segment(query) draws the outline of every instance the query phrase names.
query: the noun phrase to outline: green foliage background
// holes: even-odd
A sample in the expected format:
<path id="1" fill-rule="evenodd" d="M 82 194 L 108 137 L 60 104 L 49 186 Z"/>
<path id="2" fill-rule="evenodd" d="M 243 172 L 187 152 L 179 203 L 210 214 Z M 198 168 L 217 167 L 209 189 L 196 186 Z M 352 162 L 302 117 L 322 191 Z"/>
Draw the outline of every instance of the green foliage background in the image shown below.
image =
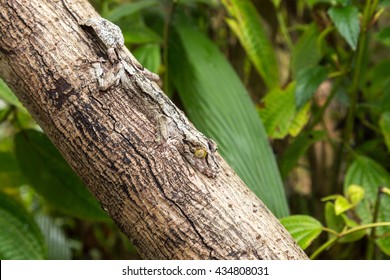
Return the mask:
<path id="1" fill-rule="evenodd" d="M 209 0 L 158 0 L 122 1 L 95 0 L 91 2 L 103 17 L 112 21 L 121 27 L 128 47 L 144 66 L 160 75 L 164 92 L 184 111 L 197 128 L 217 142 L 220 152 L 243 180 L 282 222 L 298 242 L 313 258 L 336 259 L 388 259 L 390 254 L 390 155 L 390 32 L 389 1 L 315 0 L 282 1 L 278 0 Z M 139 258 L 132 246 L 113 224 L 6 85 L 0 81 L 0 259 L 106 259 Z"/>

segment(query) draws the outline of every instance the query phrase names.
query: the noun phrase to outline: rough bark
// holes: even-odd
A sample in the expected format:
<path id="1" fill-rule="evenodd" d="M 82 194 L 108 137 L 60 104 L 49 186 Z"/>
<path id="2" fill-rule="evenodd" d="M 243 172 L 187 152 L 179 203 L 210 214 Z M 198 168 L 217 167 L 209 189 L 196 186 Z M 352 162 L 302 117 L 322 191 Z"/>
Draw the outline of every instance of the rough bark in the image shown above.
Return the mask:
<path id="1" fill-rule="evenodd" d="M 100 92 L 91 62 L 108 57 L 105 52 L 78 23 L 63 1 L 15 0 L 0 0 L 0 75 L 14 92 L 111 217 L 138 249 L 145 259 L 306 259 L 307 257 L 277 220 L 264 205 L 245 185 L 220 156 L 215 154 L 221 170 L 216 176 L 207 176 L 195 169 L 173 146 L 157 144 L 159 125 L 148 110 L 162 110 L 150 96 L 150 91 L 161 92 L 157 85 L 144 77 L 141 72 L 130 78 L 134 85 L 132 95 L 120 85 Z M 86 0 L 71 1 L 67 0 L 80 18 L 85 19 L 98 16 Z M 184 122 L 176 116 L 168 116 L 175 122 Z"/>

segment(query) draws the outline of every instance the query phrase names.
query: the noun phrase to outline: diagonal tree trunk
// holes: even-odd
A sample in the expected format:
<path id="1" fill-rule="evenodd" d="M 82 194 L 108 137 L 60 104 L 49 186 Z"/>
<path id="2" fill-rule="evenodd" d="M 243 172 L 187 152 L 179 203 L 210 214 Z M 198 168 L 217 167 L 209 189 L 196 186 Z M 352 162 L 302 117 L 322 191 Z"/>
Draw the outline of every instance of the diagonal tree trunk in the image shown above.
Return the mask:
<path id="1" fill-rule="evenodd" d="M 212 147 L 212 143 L 194 129 L 182 113 L 168 100 L 155 83 L 144 76 L 146 72 L 140 69 L 131 75 L 126 73 L 128 85 L 122 80 L 112 87 L 103 90 L 99 87 L 96 63 L 100 64 L 103 72 L 108 73 L 116 66 L 110 59 L 108 52 L 90 30 L 80 25 L 81 21 L 99 16 L 86 0 L 41 1 L 37 0 L 0 0 L 0 76 L 4 79 L 111 217 L 139 250 L 140 254 L 146 259 L 307 259 L 306 255 L 296 244 L 288 233 L 264 205 L 247 187 Z M 195 147 L 206 141 L 208 146 Z"/>

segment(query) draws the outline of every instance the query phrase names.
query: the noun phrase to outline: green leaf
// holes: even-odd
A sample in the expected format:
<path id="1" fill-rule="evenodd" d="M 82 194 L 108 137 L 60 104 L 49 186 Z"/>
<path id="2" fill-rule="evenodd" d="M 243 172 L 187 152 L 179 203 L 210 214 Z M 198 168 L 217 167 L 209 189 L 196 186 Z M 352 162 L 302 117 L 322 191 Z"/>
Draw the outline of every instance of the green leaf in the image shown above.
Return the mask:
<path id="1" fill-rule="evenodd" d="M 356 231 L 352 233 L 348 234 L 344 236 L 337 241 L 340 243 L 351 243 L 361 239 L 366 235 L 367 231 L 368 230 L 361 229 L 363 230 Z M 349 218 L 344 214 L 341 215 L 346 225 L 351 229 L 360 226 L 357 222 Z"/>
<path id="2" fill-rule="evenodd" d="M 326 68 L 322 66 L 310 66 L 300 70 L 298 73 L 297 78 L 295 93 L 295 102 L 298 110 L 309 101 L 316 91 L 320 85 L 327 77 L 328 72 Z"/>
<path id="3" fill-rule="evenodd" d="M 335 207 L 333 203 L 329 202 L 328 201 L 325 205 L 325 212 L 324 214 L 327 227 L 337 232 L 341 232 L 345 226 L 345 222 L 341 215 L 337 215 L 335 211 Z M 330 233 L 330 238 L 334 237 L 334 235 Z"/>
<path id="4" fill-rule="evenodd" d="M 222 2 L 234 19 L 227 19 L 228 24 L 240 41 L 240 42 L 246 51 L 250 60 L 269 89 L 275 88 L 279 86 L 279 72 L 276 57 L 273 46 L 266 35 L 261 18 L 256 9 L 250 1 L 244 0 L 223 0 Z"/>
<path id="5" fill-rule="evenodd" d="M 67 260 L 71 259 L 72 254 L 71 253 L 71 245 L 68 239 L 66 238 L 65 233 L 61 226 L 55 223 L 55 221 L 49 216 L 44 215 L 40 214 L 35 216 L 35 220 L 42 232 L 45 237 L 47 245 L 48 250 L 47 251 L 47 259 L 52 260 Z"/>
<path id="6" fill-rule="evenodd" d="M 381 117 L 379 121 L 379 125 L 382 133 L 384 137 L 384 141 L 386 145 L 388 151 L 390 154 L 390 110 L 389 112 L 385 112 L 385 113 L 381 115 Z"/>
<path id="7" fill-rule="evenodd" d="M 161 63 L 161 57 L 159 44 L 146 44 L 139 47 L 134 51 L 132 52 L 133 54 L 142 65 L 149 70 L 155 73 L 158 73 Z"/>
<path id="8" fill-rule="evenodd" d="M 289 128 L 289 133 L 292 137 L 296 137 L 302 130 L 306 125 L 308 122 L 310 118 L 310 104 L 308 103 L 305 105 L 296 112 L 295 116 L 293 119 Z"/>
<path id="9" fill-rule="evenodd" d="M 9 152 L 0 152 L 0 189 L 8 187 L 18 187 L 26 183 L 26 181 L 19 168 L 17 164 L 17 162 L 13 154 Z"/>
<path id="10" fill-rule="evenodd" d="M 304 106 L 298 114 L 297 112 L 294 99 L 294 83 L 292 83 L 285 89 L 276 88 L 267 94 L 263 100 L 261 108 L 258 109 L 259 113 L 269 137 L 276 139 L 280 139 L 285 137 L 289 134 L 293 136 L 296 136 L 306 124 L 309 119 L 309 106 Z"/>
<path id="11" fill-rule="evenodd" d="M 353 205 L 344 197 L 340 195 L 336 198 L 335 203 L 335 211 L 336 215 L 339 215 L 345 212 L 353 207 Z"/>
<path id="12" fill-rule="evenodd" d="M 11 260 L 40 259 L 44 259 L 46 255 L 46 250 L 43 237 L 39 229 L 30 216 L 25 210 L 24 208 L 11 198 L 0 192 L 0 259 L 5 260 Z"/>
<path id="13" fill-rule="evenodd" d="M 364 190 L 361 186 L 353 184 L 354 185 L 350 185 L 347 189 L 346 196 L 353 206 L 356 206 L 359 202 L 363 200 L 364 196 Z"/>
<path id="14" fill-rule="evenodd" d="M 322 56 L 319 45 L 317 41 L 320 32 L 316 24 L 311 24 L 306 30 L 297 43 L 293 50 L 291 61 L 291 67 L 294 77 L 296 77 L 298 73 L 301 69 L 308 68 L 306 67 L 317 65 L 320 60 Z"/>
<path id="15" fill-rule="evenodd" d="M 96 200 L 86 188 L 79 178 L 73 171 L 54 146 L 44 134 L 33 130 L 24 130 L 15 135 L 15 140 L 16 156 L 22 171 L 36 191 L 44 197 L 53 207 L 62 211 L 67 214 L 82 218 L 94 220 L 106 220 L 107 216 Z"/>
<path id="16" fill-rule="evenodd" d="M 345 214 L 337 215 L 335 211 L 335 207 L 331 202 L 327 202 L 325 206 L 325 218 L 327 226 L 340 234 L 344 230 L 347 225 L 350 229 L 354 227 L 359 226 L 356 222 L 348 218 Z M 365 236 L 366 232 L 365 230 L 361 230 L 347 235 L 337 240 L 337 242 L 342 243 L 348 243 L 357 241 Z M 333 239 L 334 235 L 330 233 L 328 237 Z"/>
<path id="17" fill-rule="evenodd" d="M 353 50 L 356 50 L 360 31 L 359 12 L 357 7 L 350 5 L 343 7 L 333 7 L 329 9 L 328 13 L 333 22 L 341 35 L 347 42 Z"/>
<path id="18" fill-rule="evenodd" d="M 335 200 L 342 195 L 337 194 L 333 194 L 322 198 L 321 201 L 324 202 L 328 201 Z"/>
<path id="19" fill-rule="evenodd" d="M 321 199 L 324 201 L 335 200 L 335 206 L 334 204 L 335 214 L 339 215 L 356 206 L 364 197 L 364 189 L 361 187 L 357 185 L 353 184 L 348 187 L 346 191 L 346 197 L 343 196 L 338 194 L 330 195 Z"/>
<path id="20" fill-rule="evenodd" d="M 282 176 L 282 178 L 286 178 L 288 174 L 295 166 L 297 162 L 306 152 L 309 147 L 313 144 L 317 142 L 322 140 L 327 134 L 323 131 L 312 131 L 310 132 L 303 132 L 289 145 L 285 151 L 282 156 L 279 164 Z"/>
<path id="21" fill-rule="evenodd" d="M 177 89 L 187 114 L 199 130 L 216 140 L 221 154 L 254 193 L 259 196 L 275 215 L 279 217 L 288 215 L 288 209 L 283 186 L 273 153 L 268 141 L 264 128 L 248 93 L 236 73 L 223 55 L 211 41 L 201 33 L 185 25 L 176 25 L 177 32 L 173 32 L 169 44 L 169 67 L 173 84 Z"/>
<path id="22" fill-rule="evenodd" d="M 361 156 L 356 158 L 349 168 L 348 168 L 344 184 L 344 191 L 347 192 L 348 186 L 355 184 L 360 186 L 364 189 L 365 193 L 364 199 L 356 206 L 356 212 L 362 221 L 362 224 L 373 223 L 373 208 L 376 202 L 378 190 L 381 186 L 390 186 L 390 175 L 383 167 L 374 161 L 366 157 Z M 386 196 L 381 196 L 381 206 L 378 215 L 378 222 L 386 222 L 390 221 L 390 197 Z M 382 251 L 388 255 L 390 255 L 390 237 L 376 239 L 377 244 Z M 377 235 L 380 236 L 389 232 L 390 232 L 390 227 L 378 227 L 376 231 Z"/>
<path id="23" fill-rule="evenodd" d="M 129 16 L 134 14 L 144 9 L 158 4 L 160 2 L 156 0 L 141 0 L 143 1 L 132 2 L 127 4 L 123 4 L 118 6 L 110 11 L 108 15 L 106 16 L 108 20 L 115 22 L 116 21 L 123 17 Z"/>
<path id="24" fill-rule="evenodd" d="M 288 231 L 301 248 L 305 249 L 310 246 L 314 239 L 315 239 L 322 233 L 323 227 L 321 223 L 317 220 L 310 216 L 302 215 L 295 215 L 279 219 L 282 224 Z"/>

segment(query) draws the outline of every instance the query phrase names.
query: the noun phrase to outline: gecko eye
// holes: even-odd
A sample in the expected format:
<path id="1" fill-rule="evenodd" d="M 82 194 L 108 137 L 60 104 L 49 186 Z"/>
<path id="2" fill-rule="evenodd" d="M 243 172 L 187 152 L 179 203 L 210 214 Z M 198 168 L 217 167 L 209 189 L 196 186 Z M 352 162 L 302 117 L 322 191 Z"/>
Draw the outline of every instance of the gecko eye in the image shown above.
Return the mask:
<path id="1" fill-rule="evenodd" d="M 194 153 L 194 156 L 197 158 L 205 158 L 207 155 L 207 151 L 203 148 L 197 148 Z"/>

